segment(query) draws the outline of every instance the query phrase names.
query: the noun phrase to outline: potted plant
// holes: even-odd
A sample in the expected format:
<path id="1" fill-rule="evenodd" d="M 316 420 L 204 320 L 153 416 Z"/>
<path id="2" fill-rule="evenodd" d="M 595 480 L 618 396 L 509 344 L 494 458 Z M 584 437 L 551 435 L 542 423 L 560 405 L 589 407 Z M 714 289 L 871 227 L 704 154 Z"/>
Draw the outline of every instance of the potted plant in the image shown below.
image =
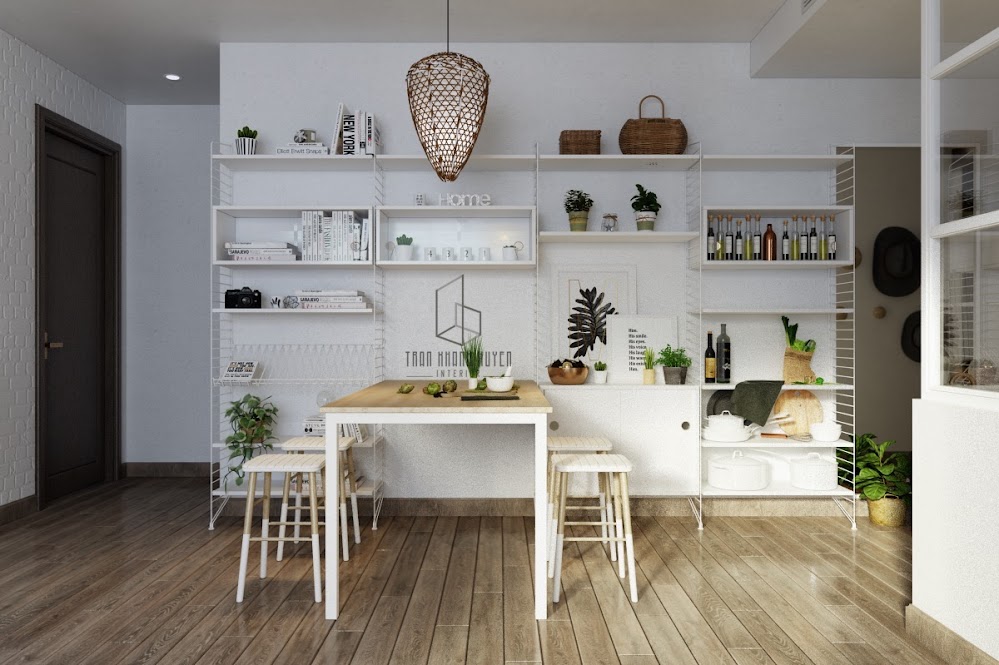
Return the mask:
<path id="1" fill-rule="evenodd" d="M 594 203 L 591 197 L 586 193 L 580 190 L 573 189 L 568 191 L 565 196 L 564 202 L 564 206 L 569 218 L 570 230 L 576 232 L 584 232 L 587 230 L 588 214 Z"/>
<path id="2" fill-rule="evenodd" d="M 607 384 L 607 364 L 601 361 L 594 362 L 593 371 L 593 379 L 595 384 Z"/>
<path id="3" fill-rule="evenodd" d="M 652 349 L 648 347 L 644 349 L 643 359 L 644 361 L 643 380 L 643 384 L 648 385 L 655 385 L 655 369 L 656 360 L 654 352 Z"/>
<path id="4" fill-rule="evenodd" d="M 817 344 L 813 339 L 805 340 L 798 339 L 796 335 L 798 328 L 798 324 L 790 324 L 788 316 L 781 316 L 784 328 L 787 346 L 784 353 L 783 370 L 783 379 L 785 383 L 799 383 L 810 384 L 816 382 L 816 376 L 811 367 L 811 360 Z"/>
<path id="5" fill-rule="evenodd" d="M 411 261 L 413 254 L 413 238 L 406 235 L 405 233 L 396 238 L 396 243 L 395 250 L 393 253 L 393 259 L 401 261 Z"/>
<path id="6" fill-rule="evenodd" d="M 249 126 L 245 126 L 237 131 L 236 148 L 237 154 L 244 155 L 252 155 L 256 153 L 256 141 L 258 134 L 257 130 L 253 130 Z"/>
<path id="7" fill-rule="evenodd" d="M 631 202 L 632 207 L 635 212 L 635 217 L 638 231 L 653 231 L 658 213 L 662 209 L 655 193 L 647 190 L 640 184 L 636 184 L 638 193 L 632 197 Z"/>
<path id="8" fill-rule="evenodd" d="M 483 355 L 483 348 L 481 336 L 475 336 L 464 342 L 461 347 L 462 358 L 468 371 L 468 390 L 476 390 L 479 382 L 478 378 L 482 363 Z"/>
<path id="9" fill-rule="evenodd" d="M 278 408 L 267 398 L 261 398 L 247 393 L 241 399 L 231 402 L 225 413 L 234 432 L 226 438 L 225 442 L 230 452 L 229 459 L 229 468 L 226 474 L 226 480 L 231 472 L 236 475 L 235 485 L 241 485 L 244 478 L 243 463 L 250 459 L 259 451 L 271 450 L 273 446 L 271 442 L 278 439 L 272 434 Z"/>
<path id="10" fill-rule="evenodd" d="M 660 352 L 657 362 L 663 369 L 664 382 L 669 385 L 676 385 L 685 384 L 687 372 L 692 363 L 692 359 L 687 354 L 686 350 L 681 347 L 673 348 L 668 344 Z"/>
<path id="11" fill-rule="evenodd" d="M 911 497 L 911 462 L 909 457 L 903 453 L 886 451 L 896 442 L 892 440 L 877 443 L 875 434 L 865 433 L 856 440 L 856 463 L 857 473 L 855 481 L 855 489 L 868 501 L 869 519 L 873 524 L 890 527 L 899 527 L 905 522 L 907 504 Z"/>

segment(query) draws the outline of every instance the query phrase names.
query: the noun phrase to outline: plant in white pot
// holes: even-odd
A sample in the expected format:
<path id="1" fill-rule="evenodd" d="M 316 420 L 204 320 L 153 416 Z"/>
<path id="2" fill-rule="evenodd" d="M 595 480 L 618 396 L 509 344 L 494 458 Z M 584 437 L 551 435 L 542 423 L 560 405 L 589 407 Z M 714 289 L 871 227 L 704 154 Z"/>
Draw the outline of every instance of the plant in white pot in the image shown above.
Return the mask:
<path id="1" fill-rule="evenodd" d="M 856 439 L 856 463 L 857 473 L 855 481 L 855 488 L 868 502 L 870 521 L 878 526 L 899 527 L 905 522 L 907 504 L 911 496 L 911 461 L 907 455 L 897 452 L 888 453 L 887 449 L 896 442 L 892 440 L 877 443 L 875 434 L 865 433 Z"/>
<path id="2" fill-rule="evenodd" d="M 395 250 L 393 253 L 393 259 L 401 261 L 412 261 L 413 253 L 413 238 L 406 235 L 405 233 L 396 238 L 396 243 Z"/>
<path id="3" fill-rule="evenodd" d="M 230 474 L 236 474 L 235 485 L 242 485 L 244 477 L 242 466 L 258 452 L 270 450 L 274 447 L 271 442 L 278 439 L 272 434 L 278 409 L 268 398 L 260 398 L 251 394 L 247 394 L 240 399 L 231 403 L 224 416 L 229 420 L 233 433 L 226 438 L 225 443 L 230 452 L 228 468 L 223 484 Z"/>
<path id="4" fill-rule="evenodd" d="M 687 372 L 692 363 L 692 359 L 687 354 L 686 350 L 681 347 L 673 348 L 668 344 L 660 352 L 657 363 L 663 367 L 664 382 L 669 385 L 676 385 L 685 384 Z"/>
<path id="5" fill-rule="evenodd" d="M 593 366 L 593 382 L 596 384 L 607 384 L 607 363 L 600 361 L 596 361 Z"/>
<path id="6" fill-rule="evenodd" d="M 256 152 L 256 141 L 259 131 L 251 129 L 249 126 L 245 126 L 237 131 L 236 148 L 237 154 L 244 155 L 254 155 Z"/>
<path id="7" fill-rule="evenodd" d="M 588 214 L 594 203 L 591 197 L 586 193 L 580 190 L 573 189 L 567 192 L 564 199 L 564 207 L 569 218 L 570 230 L 576 232 L 584 232 L 587 230 Z"/>
<path id="8" fill-rule="evenodd" d="M 661 209 L 661 205 L 658 201 L 657 196 L 654 192 L 646 190 L 641 184 L 636 184 L 638 193 L 632 197 L 631 202 L 632 207 L 635 212 L 635 217 L 638 231 L 653 231 L 658 213 Z"/>
<path id="9" fill-rule="evenodd" d="M 461 347 L 462 357 L 468 371 L 468 390 L 477 390 L 479 381 L 478 377 L 483 358 L 483 348 L 481 336 L 475 336 L 464 342 Z"/>

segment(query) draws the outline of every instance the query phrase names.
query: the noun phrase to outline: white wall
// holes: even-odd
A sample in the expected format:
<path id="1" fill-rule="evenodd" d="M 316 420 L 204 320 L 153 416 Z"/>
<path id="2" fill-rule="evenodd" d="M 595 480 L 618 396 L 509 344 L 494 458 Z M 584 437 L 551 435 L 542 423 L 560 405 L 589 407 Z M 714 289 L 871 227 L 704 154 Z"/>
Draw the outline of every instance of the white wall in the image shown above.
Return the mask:
<path id="1" fill-rule="evenodd" d="M 40 104 L 120 144 L 125 143 L 125 105 L 3 31 L 0 32 L 0 156 L 0 223 L 3 241 L 0 253 L 0 337 L 2 344 L 0 351 L 0 506 L 35 494 L 35 442 L 34 419 L 35 356 L 35 264 L 34 260 L 35 206 L 35 104 Z"/>
<path id="2" fill-rule="evenodd" d="M 127 107 L 126 193 L 124 231 L 124 403 L 123 458 L 125 462 L 188 462 L 206 459 L 204 442 L 209 433 L 208 398 L 209 332 L 210 322 L 204 308 L 209 299 L 209 212 L 211 185 L 209 165 L 210 143 L 218 139 L 218 106 L 131 106 Z"/>

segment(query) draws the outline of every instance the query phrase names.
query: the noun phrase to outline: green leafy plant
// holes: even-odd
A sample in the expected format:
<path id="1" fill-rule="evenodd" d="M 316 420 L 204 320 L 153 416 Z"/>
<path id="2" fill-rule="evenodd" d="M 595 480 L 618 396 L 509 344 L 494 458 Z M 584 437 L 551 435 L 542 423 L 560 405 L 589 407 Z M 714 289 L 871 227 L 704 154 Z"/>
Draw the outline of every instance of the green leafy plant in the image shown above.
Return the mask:
<path id="1" fill-rule="evenodd" d="M 258 131 L 252 129 L 248 126 L 245 126 L 237 131 L 237 138 L 249 138 L 256 139 L 258 135 Z"/>
<path id="2" fill-rule="evenodd" d="M 590 210 L 594 203 L 591 197 L 586 193 L 580 190 L 573 189 L 567 192 L 564 199 L 564 208 L 567 213 L 576 212 L 586 212 Z"/>
<path id="3" fill-rule="evenodd" d="M 870 501 L 876 501 L 886 497 L 903 499 L 908 503 L 911 499 L 911 461 L 907 455 L 897 452 L 890 452 L 886 450 L 894 444 L 895 440 L 889 440 L 878 443 L 874 434 L 866 433 L 856 439 L 856 460 L 857 474 L 855 480 L 855 489 Z"/>
<path id="4" fill-rule="evenodd" d="M 634 211 L 639 212 L 645 211 L 657 213 L 661 210 L 661 205 L 658 201 L 657 196 L 654 192 L 646 190 L 641 184 L 636 184 L 638 193 L 632 197 L 631 204 Z"/>
<path id="5" fill-rule="evenodd" d="M 667 346 L 660 351 L 656 364 L 666 367 L 690 367 L 692 363 L 692 359 L 687 354 L 686 350 L 681 347 L 673 348 L 668 343 Z"/>
<path id="6" fill-rule="evenodd" d="M 654 369 L 656 362 L 655 354 L 653 349 L 646 347 L 643 354 L 644 366 L 645 369 L 648 370 Z"/>
<path id="7" fill-rule="evenodd" d="M 229 469 L 226 474 L 226 479 L 233 472 L 236 476 L 235 485 L 242 485 L 244 477 L 243 464 L 254 456 L 255 452 L 273 449 L 272 441 L 278 440 L 272 433 L 278 409 L 268 398 L 260 398 L 249 393 L 240 399 L 232 402 L 225 412 L 225 417 L 229 419 L 233 433 L 226 438 L 225 442 L 229 451 Z"/>
<path id="8" fill-rule="evenodd" d="M 606 371 L 607 369 L 607 364 L 604 362 L 600 361 L 596 361 L 594 364 L 594 370 L 597 371 Z"/>
<path id="9" fill-rule="evenodd" d="M 464 342 L 461 347 L 462 358 L 469 373 L 469 378 L 477 378 L 482 364 L 483 354 L 483 348 L 481 336 L 475 336 Z"/>
<path id="10" fill-rule="evenodd" d="M 786 315 L 781 317 L 786 337 L 787 347 L 797 351 L 809 353 L 814 351 L 816 347 L 816 342 L 812 339 L 805 341 L 797 338 L 798 323 L 790 324 L 789 319 Z"/>
<path id="11" fill-rule="evenodd" d="M 413 238 L 406 235 L 407 234 L 402 234 L 396 238 L 397 245 L 402 246 L 410 246 L 413 242 Z"/>
<path id="12" fill-rule="evenodd" d="M 589 289 L 579 289 L 581 297 L 574 300 L 577 306 L 573 307 L 569 318 L 568 337 L 571 341 L 570 348 L 575 349 L 574 358 L 584 357 L 589 351 L 593 350 L 597 341 L 606 344 L 606 316 L 615 314 L 616 310 L 609 301 L 604 303 L 605 294 L 597 291 L 596 286 Z"/>

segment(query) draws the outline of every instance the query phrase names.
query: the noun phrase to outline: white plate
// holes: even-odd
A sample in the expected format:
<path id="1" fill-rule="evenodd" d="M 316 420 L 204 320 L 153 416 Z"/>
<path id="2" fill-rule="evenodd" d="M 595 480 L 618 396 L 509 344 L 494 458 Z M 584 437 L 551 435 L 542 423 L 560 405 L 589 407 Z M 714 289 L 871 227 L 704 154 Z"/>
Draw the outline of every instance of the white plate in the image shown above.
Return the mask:
<path id="1" fill-rule="evenodd" d="M 710 427 L 706 427 L 703 431 L 702 436 L 705 440 L 716 442 L 727 442 L 736 443 L 743 442 L 751 438 L 753 433 L 748 427 L 744 431 L 739 433 L 731 432 L 722 433 L 718 432 L 712 434 Z"/>

